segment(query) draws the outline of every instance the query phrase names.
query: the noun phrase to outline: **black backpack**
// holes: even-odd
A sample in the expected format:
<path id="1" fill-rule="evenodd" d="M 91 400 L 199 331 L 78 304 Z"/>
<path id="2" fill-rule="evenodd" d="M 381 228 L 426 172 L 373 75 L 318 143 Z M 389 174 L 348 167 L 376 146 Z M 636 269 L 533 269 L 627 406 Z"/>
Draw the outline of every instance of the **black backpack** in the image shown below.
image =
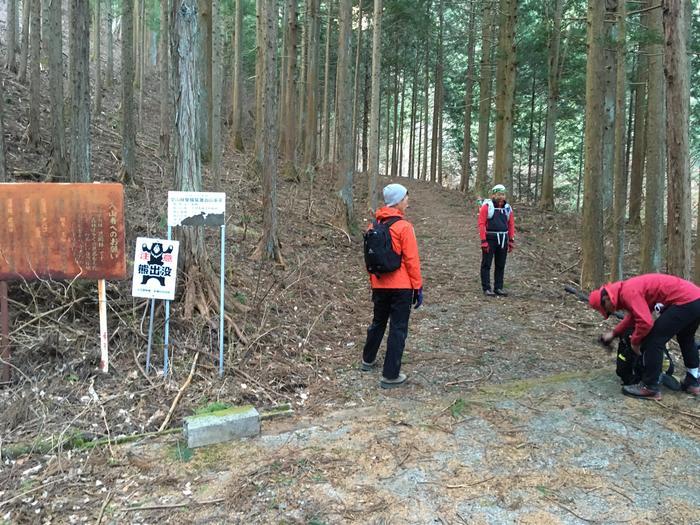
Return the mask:
<path id="1" fill-rule="evenodd" d="M 392 242 L 390 230 L 390 226 L 401 219 L 401 217 L 393 217 L 385 221 L 373 221 L 372 227 L 364 233 L 364 255 L 367 272 L 380 277 L 380 274 L 392 272 L 398 269 L 401 264 L 401 255 L 396 253 L 392 247 Z"/>
<path id="2" fill-rule="evenodd" d="M 638 356 L 632 349 L 631 341 L 629 334 L 619 338 L 616 363 L 616 373 L 620 378 L 623 385 L 630 385 L 639 383 L 642 377 L 643 369 L 641 356 Z M 668 376 L 673 376 L 675 366 L 667 348 L 664 348 L 665 356 L 664 361 L 668 360 L 668 368 L 663 372 Z"/>

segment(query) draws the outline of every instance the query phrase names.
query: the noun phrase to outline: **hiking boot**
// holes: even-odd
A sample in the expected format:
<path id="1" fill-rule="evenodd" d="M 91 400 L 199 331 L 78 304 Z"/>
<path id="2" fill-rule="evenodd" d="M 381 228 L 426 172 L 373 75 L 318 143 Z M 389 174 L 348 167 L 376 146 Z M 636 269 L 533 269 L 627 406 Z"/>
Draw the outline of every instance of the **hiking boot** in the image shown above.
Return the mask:
<path id="1" fill-rule="evenodd" d="M 632 397 L 643 399 L 661 400 L 661 394 L 658 386 L 648 386 L 641 382 L 633 385 L 627 385 L 622 387 L 623 394 Z"/>
<path id="2" fill-rule="evenodd" d="M 486 289 L 488 290 L 484 290 L 484 295 L 487 296 L 492 297 L 496 295 L 491 289 Z"/>
<path id="3" fill-rule="evenodd" d="M 686 377 L 681 383 L 681 389 L 693 395 L 700 395 L 700 381 L 689 373 L 686 373 Z"/>
<path id="4" fill-rule="evenodd" d="M 374 368 L 376 364 L 377 360 L 376 359 L 370 363 L 368 363 L 363 360 L 362 360 L 360 369 L 362 370 L 360 371 L 372 371 Z"/>
<path id="5" fill-rule="evenodd" d="M 508 296 L 508 293 L 501 289 L 495 289 L 494 293 L 496 294 L 494 295 L 506 297 Z"/>
<path id="6" fill-rule="evenodd" d="M 399 373 L 398 377 L 393 379 L 389 379 L 382 377 L 380 384 L 381 388 L 386 389 L 398 387 L 402 384 L 407 380 L 407 376 L 403 373 Z"/>

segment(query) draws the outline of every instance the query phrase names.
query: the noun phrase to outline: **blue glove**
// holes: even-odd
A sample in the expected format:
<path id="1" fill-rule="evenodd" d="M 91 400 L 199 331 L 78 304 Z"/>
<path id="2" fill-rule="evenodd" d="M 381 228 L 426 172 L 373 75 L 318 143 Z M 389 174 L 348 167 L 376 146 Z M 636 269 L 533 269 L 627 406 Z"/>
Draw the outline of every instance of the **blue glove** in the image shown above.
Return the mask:
<path id="1" fill-rule="evenodd" d="M 413 293 L 412 303 L 413 303 L 415 309 L 419 308 L 422 305 L 423 301 L 423 289 L 422 287 L 417 290 L 414 290 Z"/>

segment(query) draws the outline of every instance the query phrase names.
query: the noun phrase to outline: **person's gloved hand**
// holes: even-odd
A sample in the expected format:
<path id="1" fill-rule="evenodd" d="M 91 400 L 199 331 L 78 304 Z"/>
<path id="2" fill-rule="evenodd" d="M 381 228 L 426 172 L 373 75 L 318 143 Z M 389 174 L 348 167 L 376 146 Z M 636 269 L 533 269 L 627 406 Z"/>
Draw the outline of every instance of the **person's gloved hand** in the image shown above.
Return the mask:
<path id="1" fill-rule="evenodd" d="M 414 310 L 418 308 L 422 305 L 423 301 L 423 289 L 422 287 L 418 289 L 413 291 L 413 295 L 412 302 L 414 306 Z"/>
<path id="2" fill-rule="evenodd" d="M 514 239 L 509 239 L 508 244 L 508 253 L 512 252 L 514 248 Z"/>
<path id="3" fill-rule="evenodd" d="M 481 243 L 481 249 L 483 253 L 489 253 L 489 245 L 487 241 L 486 240 L 482 240 Z"/>

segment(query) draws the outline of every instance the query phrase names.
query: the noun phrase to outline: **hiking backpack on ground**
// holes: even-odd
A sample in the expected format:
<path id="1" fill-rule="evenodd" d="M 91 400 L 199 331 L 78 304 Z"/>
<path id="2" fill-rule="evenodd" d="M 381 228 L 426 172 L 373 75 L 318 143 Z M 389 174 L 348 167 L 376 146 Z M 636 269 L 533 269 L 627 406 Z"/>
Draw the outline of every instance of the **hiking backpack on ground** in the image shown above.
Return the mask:
<path id="1" fill-rule="evenodd" d="M 641 381 L 643 372 L 643 365 L 641 357 L 636 354 L 632 349 L 631 341 L 629 335 L 625 335 L 619 338 L 616 362 L 616 373 L 620 378 L 623 385 L 630 385 L 639 383 Z M 673 376 L 674 370 L 674 364 L 667 348 L 664 348 L 664 367 L 666 368 L 663 373 L 667 376 Z"/>
<path id="2" fill-rule="evenodd" d="M 373 274 L 378 277 L 382 274 L 392 272 L 398 269 L 401 264 L 401 255 L 393 251 L 390 226 L 402 219 L 399 217 L 393 217 L 385 221 L 373 220 L 372 227 L 364 233 L 364 255 L 367 272 Z"/>

